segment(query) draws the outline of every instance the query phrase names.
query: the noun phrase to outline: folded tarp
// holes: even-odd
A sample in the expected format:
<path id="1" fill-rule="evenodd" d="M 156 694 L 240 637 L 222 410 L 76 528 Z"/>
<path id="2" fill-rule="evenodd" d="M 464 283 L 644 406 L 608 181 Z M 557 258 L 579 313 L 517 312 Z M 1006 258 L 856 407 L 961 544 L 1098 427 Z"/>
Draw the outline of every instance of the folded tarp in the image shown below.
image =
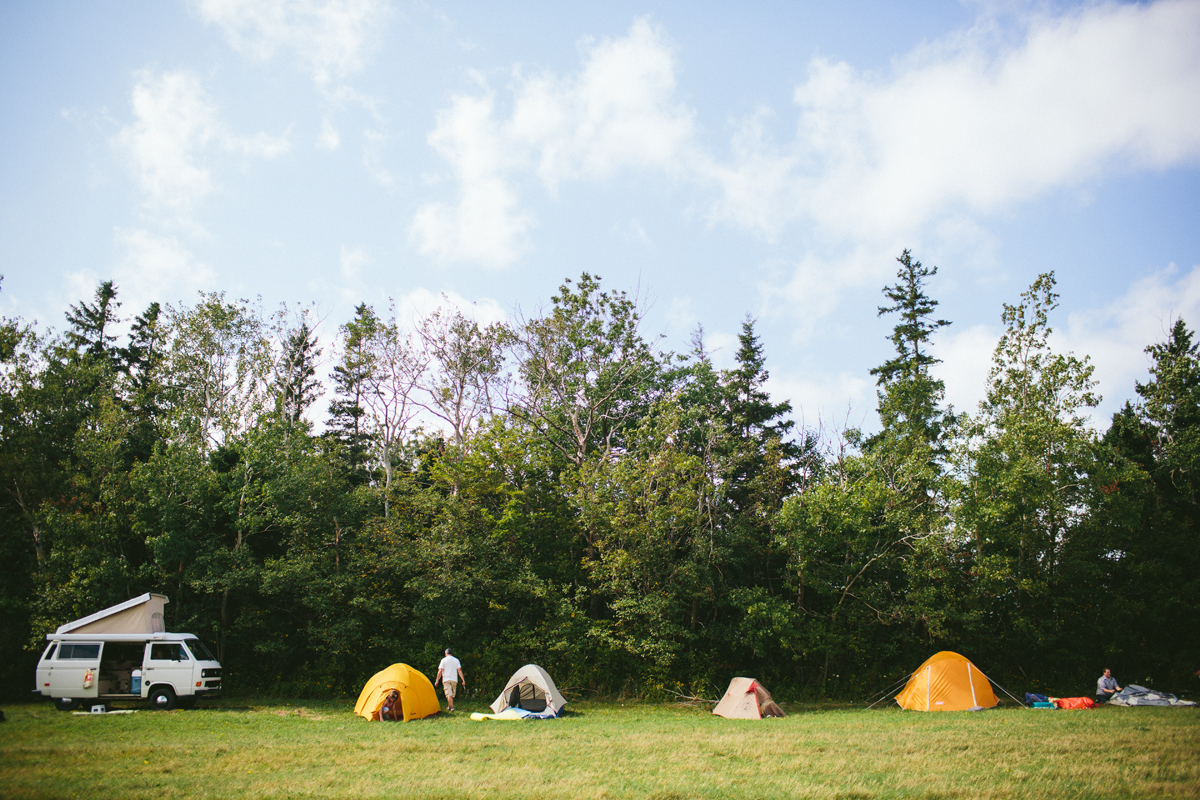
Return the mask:
<path id="1" fill-rule="evenodd" d="M 1120 706 L 1196 706 L 1195 702 L 1179 700 L 1175 694 L 1154 691 L 1138 685 L 1128 685 L 1121 691 L 1110 697 L 1109 704 Z"/>
<path id="2" fill-rule="evenodd" d="M 542 712 L 532 712 L 516 707 L 510 707 L 498 713 L 488 714 L 477 712 L 471 714 L 471 719 L 476 721 L 487 720 L 498 720 L 503 721 L 529 719 L 552 719 L 559 715 L 549 710 Z"/>

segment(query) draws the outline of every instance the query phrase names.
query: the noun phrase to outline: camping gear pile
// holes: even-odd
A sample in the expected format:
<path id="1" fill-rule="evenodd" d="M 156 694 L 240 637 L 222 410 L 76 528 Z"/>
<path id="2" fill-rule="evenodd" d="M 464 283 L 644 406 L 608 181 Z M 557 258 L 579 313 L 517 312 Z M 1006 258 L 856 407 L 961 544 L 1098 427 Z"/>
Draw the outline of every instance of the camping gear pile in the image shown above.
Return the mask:
<path id="1" fill-rule="evenodd" d="M 1026 705 L 1036 709 L 1091 709 L 1099 707 L 1097 702 L 1089 697 L 1079 697 L 1061 698 L 1032 693 L 1026 693 L 1025 698 Z"/>
<path id="2" fill-rule="evenodd" d="M 1197 705 L 1192 701 L 1179 700 L 1176 695 L 1163 692 L 1159 692 L 1136 685 L 1127 685 L 1124 689 L 1110 697 L 1108 704 L 1119 706 L 1177 706 L 1184 707 Z"/>

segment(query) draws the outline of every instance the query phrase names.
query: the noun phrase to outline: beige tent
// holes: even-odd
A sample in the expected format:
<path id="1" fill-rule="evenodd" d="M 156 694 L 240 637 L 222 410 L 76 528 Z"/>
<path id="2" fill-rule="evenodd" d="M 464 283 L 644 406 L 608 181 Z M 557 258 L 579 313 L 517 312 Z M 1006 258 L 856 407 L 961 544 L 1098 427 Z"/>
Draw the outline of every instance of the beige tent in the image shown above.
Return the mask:
<path id="1" fill-rule="evenodd" d="M 149 593 L 140 596 L 58 627 L 55 634 L 126 634 L 161 633 L 165 631 L 164 618 L 164 606 L 170 601 L 165 595 Z"/>
<path id="2" fill-rule="evenodd" d="M 533 712 L 549 711 L 555 714 L 559 714 L 567 702 L 559 692 L 552 678 L 539 666 L 530 664 L 521 668 L 510 678 L 501 694 L 491 705 L 491 709 L 498 714 L 508 708 L 517 707 Z"/>
<path id="3" fill-rule="evenodd" d="M 785 717 L 784 712 L 772 699 L 770 694 L 757 680 L 743 677 L 734 677 L 731 682 L 724 696 L 714 709 L 713 714 L 732 719 L 761 719 L 765 717 Z"/>

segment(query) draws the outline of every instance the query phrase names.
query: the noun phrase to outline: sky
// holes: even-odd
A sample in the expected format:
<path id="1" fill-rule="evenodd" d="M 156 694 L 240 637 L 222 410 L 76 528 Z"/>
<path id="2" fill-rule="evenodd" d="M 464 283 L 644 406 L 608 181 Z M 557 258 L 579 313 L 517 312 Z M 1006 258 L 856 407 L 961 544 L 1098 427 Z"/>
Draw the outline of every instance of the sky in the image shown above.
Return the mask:
<path id="1" fill-rule="evenodd" d="M 731 366 L 743 320 L 752 318 L 765 351 L 773 399 L 790 401 L 804 425 L 874 427 L 875 387 L 868 370 L 890 358 L 892 318 L 877 315 L 903 249 L 938 271 L 927 287 L 950 326 L 939 330 L 932 349 L 954 409 L 971 411 L 983 396 L 1004 303 L 1014 303 L 1040 273 L 1055 271 L 1061 303 L 1051 318 L 1055 350 L 1090 356 L 1103 400 L 1092 416 L 1100 430 L 1147 376 L 1146 346 L 1163 339 L 1175 318 L 1200 325 L 1200 0 L 1139 3 L 998 2 L 520 3 L 377 0 L 107 0 L 0 2 L 0 313 L 61 330 L 64 312 L 111 278 L 127 318 L 154 302 L 191 305 L 202 291 L 312 309 L 327 347 L 361 302 L 413 316 L 448 301 L 484 322 L 537 314 L 565 280 L 586 271 L 642 301 L 645 333 L 665 349 L 685 352 L 698 325 L 718 367 Z"/>

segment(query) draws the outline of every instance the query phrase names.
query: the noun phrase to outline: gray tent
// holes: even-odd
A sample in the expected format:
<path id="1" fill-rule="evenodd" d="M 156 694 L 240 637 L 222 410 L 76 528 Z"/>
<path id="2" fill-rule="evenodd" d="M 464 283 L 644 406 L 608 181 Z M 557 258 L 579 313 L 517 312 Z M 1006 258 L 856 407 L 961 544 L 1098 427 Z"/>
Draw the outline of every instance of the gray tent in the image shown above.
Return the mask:
<path id="1" fill-rule="evenodd" d="M 1195 702 L 1179 700 L 1176 695 L 1168 693 L 1154 691 L 1138 685 L 1127 685 L 1124 689 L 1111 697 L 1108 702 L 1110 705 L 1127 706 L 1196 706 Z"/>

